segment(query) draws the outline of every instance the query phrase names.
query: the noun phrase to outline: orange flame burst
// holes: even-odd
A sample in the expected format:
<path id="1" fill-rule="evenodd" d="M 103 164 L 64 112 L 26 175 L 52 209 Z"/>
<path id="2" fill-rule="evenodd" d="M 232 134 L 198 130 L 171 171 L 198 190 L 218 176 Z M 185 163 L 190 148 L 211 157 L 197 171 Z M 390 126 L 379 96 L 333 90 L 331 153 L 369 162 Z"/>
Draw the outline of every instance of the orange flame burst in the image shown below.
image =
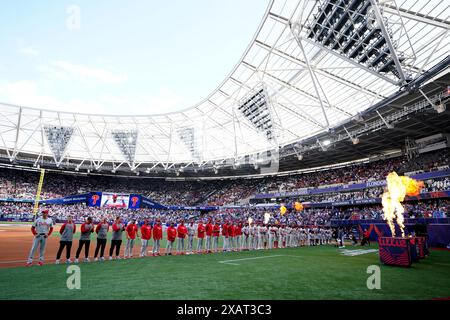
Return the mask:
<path id="1" fill-rule="evenodd" d="M 402 236 L 403 238 L 405 236 L 404 229 L 404 216 L 403 218 L 404 208 L 401 203 L 404 201 L 405 196 L 415 196 L 419 195 L 420 191 L 424 186 L 423 182 L 404 176 L 398 176 L 396 172 L 392 172 L 387 177 L 387 191 L 385 191 L 382 197 L 382 201 L 384 216 L 384 220 L 386 220 L 391 230 L 392 236 L 395 236 L 395 231 L 394 220 L 395 218 L 401 230 Z"/>
<path id="2" fill-rule="evenodd" d="M 303 204 L 299 202 L 295 202 L 294 207 L 297 212 L 302 211 L 304 209 Z"/>

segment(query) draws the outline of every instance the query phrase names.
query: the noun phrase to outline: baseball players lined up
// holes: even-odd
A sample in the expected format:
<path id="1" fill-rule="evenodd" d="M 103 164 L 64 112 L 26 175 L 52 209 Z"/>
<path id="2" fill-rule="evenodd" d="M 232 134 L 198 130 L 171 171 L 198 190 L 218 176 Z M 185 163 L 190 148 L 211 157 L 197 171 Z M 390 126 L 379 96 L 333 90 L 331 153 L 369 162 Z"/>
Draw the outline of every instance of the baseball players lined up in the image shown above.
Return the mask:
<path id="1" fill-rule="evenodd" d="M 166 227 L 162 224 L 160 219 L 151 222 L 146 218 L 140 227 L 134 218 L 126 226 L 119 216 L 111 225 L 105 218 L 95 226 L 90 216 L 81 226 L 77 249 L 74 260 L 72 260 L 72 245 L 77 228 L 72 218 L 68 217 L 67 222 L 62 225 L 59 230 L 60 240 L 55 262 L 58 265 L 65 249 L 65 263 L 79 263 L 81 255 L 84 262 L 90 262 L 89 256 L 92 234 L 96 234 L 96 244 L 94 254 L 94 261 L 104 261 L 106 253 L 108 260 L 121 260 L 120 252 L 124 233 L 126 237 L 124 254 L 123 259 L 133 258 L 133 249 L 139 237 L 141 241 L 139 257 L 146 257 L 150 251 L 152 256 L 161 256 L 161 242 L 165 232 L 167 241 L 165 255 L 204 254 L 222 252 L 269 249 L 330 244 L 332 239 L 332 231 L 328 229 L 315 227 L 311 228 L 285 225 L 267 224 L 260 222 L 251 223 L 240 221 L 225 221 L 209 219 L 196 221 L 190 219 L 186 225 L 184 220 L 180 220 L 177 225 L 173 222 Z M 48 216 L 48 210 L 44 210 L 41 217 L 36 220 L 31 228 L 34 238 L 32 247 L 27 262 L 27 266 L 31 266 L 36 252 L 39 246 L 39 265 L 44 264 L 44 257 L 47 240 L 53 231 L 53 221 Z M 108 237 L 111 231 L 109 251 L 105 252 Z M 222 238 L 222 248 L 219 247 L 219 238 Z M 148 250 L 151 241 L 151 251 Z M 193 245 L 196 238 L 196 246 Z"/>

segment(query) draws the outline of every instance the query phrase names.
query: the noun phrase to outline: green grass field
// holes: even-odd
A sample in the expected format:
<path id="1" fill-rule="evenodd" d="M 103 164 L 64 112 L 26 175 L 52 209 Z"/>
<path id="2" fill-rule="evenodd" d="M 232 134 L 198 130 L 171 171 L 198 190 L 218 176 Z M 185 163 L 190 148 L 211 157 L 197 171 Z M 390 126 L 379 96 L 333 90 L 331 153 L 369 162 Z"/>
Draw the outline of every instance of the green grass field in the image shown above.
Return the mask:
<path id="1" fill-rule="evenodd" d="M 430 257 L 415 264 L 409 269 L 381 265 L 381 290 L 367 290 L 366 282 L 369 275 L 366 271 L 369 265 L 380 265 L 377 252 L 354 256 L 343 256 L 339 249 L 329 246 L 323 246 L 234 253 L 224 253 L 204 255 L 149 257 L 150 258 L 83 264 L 79 264 L 81 271 L 81 290 L 69 290 L 66 285 L 67 278 L 66 265 L 46 265 L 42 267 L 35 266 L 30 268 L 22 267 L 0 269 L 0 299 L 178 299 L 339 299 L 425 299 L 450 297 L 450 251 L 432 251 Z M 346 247 L 351 250 L 360 248 Z M 219 261 L 232 260 L 224 263 Z"/>

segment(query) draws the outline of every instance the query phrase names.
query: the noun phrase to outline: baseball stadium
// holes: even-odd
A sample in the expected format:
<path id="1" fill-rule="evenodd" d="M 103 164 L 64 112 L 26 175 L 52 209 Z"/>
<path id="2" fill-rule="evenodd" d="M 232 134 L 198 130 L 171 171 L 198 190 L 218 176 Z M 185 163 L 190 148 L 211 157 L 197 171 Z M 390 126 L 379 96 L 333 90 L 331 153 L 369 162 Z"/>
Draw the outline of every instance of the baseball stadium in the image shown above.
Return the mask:
<path id="1" fill-rule="evenodd" d="M 0 169 L 0 300 L 450 300 L 450 109 L 450 3 L 443 0 L 343 0 L 175 1 L 91 2 L 80 0 L 75 6 L 65 1 L 32 3 L 26 11 L 18 2 L 10 2 L 0 14 L 0 26 L 7 31 L 0 41 Z M 152 87 L 171 87 L 157 97 L 150 98 Z"/>

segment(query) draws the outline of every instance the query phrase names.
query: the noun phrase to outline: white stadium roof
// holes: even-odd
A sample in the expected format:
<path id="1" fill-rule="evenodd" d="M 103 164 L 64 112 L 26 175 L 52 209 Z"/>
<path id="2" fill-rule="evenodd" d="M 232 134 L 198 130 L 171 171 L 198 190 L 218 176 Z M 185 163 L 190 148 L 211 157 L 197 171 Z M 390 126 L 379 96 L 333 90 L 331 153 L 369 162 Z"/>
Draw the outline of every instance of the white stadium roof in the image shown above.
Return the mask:
<path id="1" fill-rule="evenodd" d="M 178 164 L 198 164 L 224 159 L 235 159 L 299 141 L 326 131 L 351 119 L 388 97 L 447 57 L 449 53 L 450 10 L 448 1 L 432 0 L 419 1 L 333 0 L 311 1 L 275 0 L 270 3 L 253 39 L 237 65 L 213 93 L 197 105 L 178 112 L 164 114 L 124 116 L 80 114 L 73 110 L 62 112 L 4 104 L 0 104 L 0 148 L 12 162 L 20 154 L 36 159 L 51 158 L 58 164 L 64 161 L 75 161 L 80 164 L 94 163 L 98 167 L 105 163 L 112 163 L 114 167 L 138 167 L 143 164 L 168 167 Z"/>

